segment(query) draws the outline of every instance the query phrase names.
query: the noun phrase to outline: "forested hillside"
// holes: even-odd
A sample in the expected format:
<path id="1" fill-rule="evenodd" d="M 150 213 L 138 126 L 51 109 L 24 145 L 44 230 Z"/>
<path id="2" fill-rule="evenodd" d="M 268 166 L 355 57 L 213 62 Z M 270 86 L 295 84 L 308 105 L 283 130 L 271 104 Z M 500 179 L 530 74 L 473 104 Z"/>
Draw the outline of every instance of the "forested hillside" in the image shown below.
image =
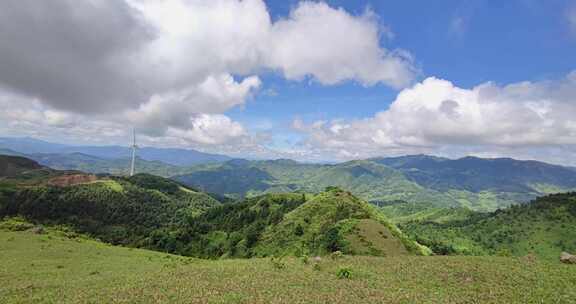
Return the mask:
<path id="1" fill-rule="evenodd" d="M 576 193 L 567 193 L 551 195 L 539 198 L 526 205 L 513 206 L 509 208 L 486 214 L 476 213 L 446 221 L 430 217 L 401 224 L 401 229 L 421 243 L 427 245 L 438 254 L 499 255 L 511 255 L 520 256 L 531 254 L 549 259 L 556 260 L 562 251 L 576 252 Z"/>
<path id="2" fill-rule="evenodd" d="M 130 178 L 115 177 L 99 179 L 93 182 L 77 184 L 63 187 L 44 183 L 23 187 L 11 183 L 11 192 L 5 195 L 0 205 L 0 216 L 22 216 L 34 222 L 49 225 L 67 225 L 82 233 L 87 233 L 110 243 L 145 247 L 147 238 L 152 231 L 165 227 L 174 227 L 181 224 L 187 217 L 196 215 L 220 203 L 209 195 L 186 188 L 166 179 L 149 175 L 137 175 Z"/>
<path id="3" fill-rule="evenodd" d="M 350 254 L 387 255 L 416 254 L 428 254 L 427 250 L 409 239 L 394 226 L 386 221 L 373 207 L 348 193 L 337 188 L 331 188 L 316 195 L 300 193 L 280 194 L 270 194 L 247 199 L 240 203 L 223 205 L 212 209 L 196 217 L 189 218 L 188 222 L 174 233 L 167 230 L 155 232 L 152 238 L 154 247 L 179 254 L 204 257 L 241 257 L 327 254 L 338 250 Z"/>

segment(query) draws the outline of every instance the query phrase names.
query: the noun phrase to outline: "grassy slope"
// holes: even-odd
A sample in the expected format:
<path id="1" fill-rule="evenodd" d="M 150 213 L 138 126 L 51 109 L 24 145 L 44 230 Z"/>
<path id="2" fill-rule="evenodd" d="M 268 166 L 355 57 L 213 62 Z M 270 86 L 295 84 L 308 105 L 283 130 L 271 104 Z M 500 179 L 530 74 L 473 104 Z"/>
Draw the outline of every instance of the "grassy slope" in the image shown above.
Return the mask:
<path id="1" fill-rule="evenodd" d="M 261 255 L 282 254 L 295 255 L 306 254 L 308 250 L 313 254 L 323 254 L 327 244 L 333 243 L 337 239 L 344 239 L 348 241 L 343 243 L 337 242 L 336 249 L 351 253 L 369 253 L 377 255 L 389 255 L 404 254 L 408 251 L 418 254 L 426 254 L 427 250 L 409 239 L 393 225 L 384 218 L 376 208 L 346 192 L 335 188 L 335 189 L 323 192 L 315 196 L 302 205 L 285 215 L 283 220 L 277 225 L 268 227 L 261 238 L 256 251 Z M 332 242 L 329 237 L 331 232 L 333 233 Z"/>
<path id="2" fill-rule="evenodd" d="M 144 250 L 116 247 L 85 239 L 71 239 L 53 234 L 38 235 L 27 232 L 14 232 L 0 231 L 0 303 L 9 303 L 348 303 L 576 303 L 576 272 L 574 266 L 549 263 L 520 258 L 476 257 L 347 257 L 337 260 L 325 259 L 320 262 L 320 271 L 295 259 L 286 259 L 284 269 L 277 269 L 266 259 L 231 260 L 213 261 L 191 259 Z M 336 274 L 341 267 L 352 269 L 352 279 L 338 279 Z"/>
<path id="3" fill-rule="evenodd" d="M 349 242 L 351 250 L 354 254 L 363 255 L 386 256 L 397 256 L 410 254 L 408 251 L 399 239 L 394 236 L 390 229 L 378 221 L 370 219 L 363 219 L 358 221 L 352 230 L 346 236 L 347 243 Z"/>

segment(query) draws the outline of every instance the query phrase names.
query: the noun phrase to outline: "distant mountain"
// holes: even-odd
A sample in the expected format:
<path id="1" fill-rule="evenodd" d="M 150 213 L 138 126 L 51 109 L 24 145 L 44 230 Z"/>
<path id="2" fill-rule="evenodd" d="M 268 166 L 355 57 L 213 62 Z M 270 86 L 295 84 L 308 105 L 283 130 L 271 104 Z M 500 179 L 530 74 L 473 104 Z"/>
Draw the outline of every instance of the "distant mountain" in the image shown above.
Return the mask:
<path id="1" fill-rule="evenodd" d="M 32 138 L 0 138 L 0 149 L 7 149 L 28 155 L 33 154 L 64 154 L 79 153 L 99 158 L 112 159 L 124 159 L 130 157 L 131 150 L 129 147 L 115 146 L 75 146 L 52 143 Z M 205 153 L 189 149 L 143 147 L 138 149 L 138 156 L 143 159 L 149 161 L 159 161 L 176 166 L 188 166 L 206 163 L 210 163 L 226 161 L 232 158 L 222 155 Z"/>
<path id="2" fill-rule="evenodd" d="M 0 177 L 13 177 L 26 172 L 31 171 L 43 169 L 43 166 L 32 160 L 23 157 L 17 156 L 0 155 Z"/>
<path id="3" fill-rule="evenodd" d="M 129 175 L 130 158 L 109 159 L 97 157 L 81 153 L 57 154 L 48 154 L 37 153 L 24 156 L 35 160 L 43 165 L 54 169 L 63 170 L 77 170 L 90 173 L 107 173 L 117 175 Z M 146 173 L 164 177 L 168 177 L 179 174 L 184 174 L 190 171 L 185 167 L 181 167 L 164 163 L 160 161 L 147 161 L 137 156 L 136 163 L 137 173 Z"/>
<path id="4" fill-rule="evenodd" d="M 467 157 L 455 160 L 426 156 L 408 156 L 399 158 L 378 158 L 371 161 L 386 165 L 402 172 L 411 180 L 419 184 L 439 191 L 458 190 L 476 192 L 487 191 L 512 192 L 529 192 L 535 190 L 541 190 L 546 193 L 549 188 L 570 189 L 576 185 L 576 176 L 570 168 L 533 161 L 520 161 L 508 158 L 485 159 L 474 157 Z"/>
<path id="5" fill-rule="evenodd" d="M 269 193 L 292 191 L 317 192 L 328 186 L 337 186 L 349 191 L 362 198 L 376 203 L 399 200 L 414 203 L 431 204 L 437 207 L 464 207 L 475 210 L 488 211 L 518 203 L 526 202 L 544 194 L 564 192 L 576 189 L 576 171 L 570 168 L 533 161 L 521 161 L 507 158 L 497 159 L 487 159 L 468 157 L 455 160 L 422 155 L 353 161 L 337 164 L 305 164 L 287 160 L 252 161 L 235 160 L 219 164 L 196 166 L 191 169 L 191 173 L 173 177 L 178 181 L 208 191 L 240 197 Z"/>

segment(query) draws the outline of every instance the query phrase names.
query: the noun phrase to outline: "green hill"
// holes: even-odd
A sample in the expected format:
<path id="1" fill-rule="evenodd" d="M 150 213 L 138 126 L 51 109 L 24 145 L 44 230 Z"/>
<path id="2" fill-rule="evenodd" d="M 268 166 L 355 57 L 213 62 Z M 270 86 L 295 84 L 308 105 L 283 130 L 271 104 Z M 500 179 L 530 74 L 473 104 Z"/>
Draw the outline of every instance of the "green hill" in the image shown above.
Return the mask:
<path id="1" fill-rule="evenodd" d="M 266 229 L 256 249 L 259 254 L 269 255 L 288 254 L 294 255 L 309 254 L 324 254 L 336 251 L 340 251 L 350 254 L 364 254 L 388 256 L 393 255 L 404 255 L 410 252 L 417 254 L 426 254 L 426 250 L 404 236 L 396 227 L 391 224 L 373 207 L 345 191 L 333 187 L 317 195 L 286 215 L 282 221 L 275 225 Z"/>
<path id="2" fill-rule="evenodd" d="M 352 254 L 387 255 L 414 254 L 428 254 L 427 248 L 422 247 L 409 239 L 394 226 L 386 221 L 376 208 L 346 192 L 335 188 L 315 195 L 300 193 L 269 194 L 247 199 L 239 203 L 222 205 L 208 210 L 204 213 L 189 219 L 175 231 L 165 230 L 155 232 L 150 238 L 154 248 L 185 255 L 209 258 L 300 255 L 324 255 L 336 251 Z"/>
<path id="3" fill-rule="evenodd" d="M 6 195 L 0 207 L 0 217 L 18 215 L 23 216 L 37 223 L 69 225 L 77 231 L 89 234 L 110 243 L 147 247 L 146 238 L 155 230 L 167 227 L 175 227 L 187 217 L 198 214 L 220 203 L 208 195 L 179 185 L 173 181 L 150 175 L 141 174 L 128 178 L 118 177 L 102 178 L 88 182 L 65 186 L 57 186 L 44 182 L 24 187 L 15 187 L 10 195 Z"/>
<path id="4" fill-rule="evenodd" d="M 42 235 L 26 231 L 8 231 L 0 222 L 0 279 L 2 283 L 0 294 L 0 303 L 242 303 L 372 303 L 376 302 L 397 303 L 574 303 L 576 274 L 573 266 L 521 258 L 491 257 L 420 257 L 416 256 L 380 257 L 347 256 L 335 260 L 326 258 L 306 265 L 300 259 L 288 258 L 274 264 L 268 259 L 233 259 L 214 261 L 188 258 L 151 251 L 113 246 L 82 237 L 47 229 Z M 338 275 L 344 268 L 352 274 L 350 279 L 339 279 Z"/>
<path id="5" fill-rule="evenodd" d="M 259 161 L 234 160 L 221 164 L 202 165 L 191 168 L 189 174 L 174 176 L 175 180 L 206 191 L 224 194 L 235 198 L 255 196 L 265 193 L 286 192 L 293 191 L 318 192 L 329 186 L 337 186 L 365 200 L 377 203 L 399 200 L 422 204 L 432 204 L 436 207 L 464 207 L 478 211 L 491 211 L 514 204 L 523 203 L 542 195 L 567 191 L 576 190 L 576 171 L 570 168 L 531 161 L 521 161 L 510 159 L 485 159 L 470 157 L 454 160 L 428 156 L 406 156 L 394 158 L 381 158 L 335 164 L 304 164 L 289 160 Z"/>
<path id="6" fill-rule="evenodd" d="M 437 253 L 448 254 L 497 255 L 509 255 L 522 256 L 528 254 L 533 254 L 547 259 L 556 260 L 561 251 L 576 252 L 576 231 L 573 226 L 576 221 L 576 193 L 567 193 L 551 195 L 539 198 L 528 204 L 516 206 L 486 214 L 480 213 L 475 213 L 456 220 L 440 221 L 425 218 L 421 220 L 401 224 L 402 230 L 422 243 L 427 245 Z"/>
<path id="7" fill-rule="evenodd" d="M 0 155 L 0 177 L 11 178 L 15 177 L 19 175 L 27 172 L 40 170 L 45 168 L 36 162 L 32 160 L 23 157 L 17 156 L 4 155 Z"/>

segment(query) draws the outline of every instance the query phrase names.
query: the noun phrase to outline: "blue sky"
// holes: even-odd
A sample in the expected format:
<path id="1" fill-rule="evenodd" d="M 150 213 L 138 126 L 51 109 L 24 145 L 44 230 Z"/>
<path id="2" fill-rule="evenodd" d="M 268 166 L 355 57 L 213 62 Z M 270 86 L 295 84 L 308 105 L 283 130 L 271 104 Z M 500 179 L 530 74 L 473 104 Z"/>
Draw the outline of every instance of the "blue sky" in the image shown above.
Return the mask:
<path id="1" fill-rule="evenodd" d="M 420 79 L 431 76 L 447 79 L 460 87 L 469 88 L 484 82 L 491 81 L 501 84 L 561 77 L 576 68 L 576 35 L 567 23 L 566 10 L 574 1 L 538 1 L 522 0 L 500 1 L 473 0 L 465 1 L 351 1 L 335 0 L 326 2 L 334 7 L 340 7 L 355 14 L 363 14 L 367 8 L 379 16 L 381 26 L 389 29 L 394 33 L 391 39 L 383 38 L 383 44 L 388 48 L 401 48 L 410 52 L 421 71 Z M 299 117 L 305 120 L 358 119 L 372 115 L 387 108 L 397 95 L 397 90 L 381 84 L 367 87 L 352 81 L 333 86 L 325 86 L 313 81 L 287 81 L 273 73 L 262 77 L 265 89 L 273 90 L 276 95 L 260 94 L 242 107 L 233 109 L 229 115 L 256 131 L 271 128 L 276 139 L 271 146 L 285 146 L 302 139 L 301 135 L 290 128 L 293 118 Z M 273 18 L 284 18 L 299 1 L 266 1 Z"/>
<path id="2" fill-rule="evenodd" d="M 122 144 L 128 140 L 130 126 L 138 129 L 143 145 L 181 147 L 253 158 L 289 157 L 304 160 L 341 160 L 390 155 L 424 153 L 453 157 L 468 155 L 518 157 L 576 165 L 576 1 L 566 0 L 357 1 L 347 0 L 306 1 L 224 0 L 163 1 L 105 0 L 93 4 L 69 0 L 46 3 L 0 3 L 2 36 L 5 43 L 0 48 L 0 136 L 30 136 L 52 141 L 81 144 Z"/>

